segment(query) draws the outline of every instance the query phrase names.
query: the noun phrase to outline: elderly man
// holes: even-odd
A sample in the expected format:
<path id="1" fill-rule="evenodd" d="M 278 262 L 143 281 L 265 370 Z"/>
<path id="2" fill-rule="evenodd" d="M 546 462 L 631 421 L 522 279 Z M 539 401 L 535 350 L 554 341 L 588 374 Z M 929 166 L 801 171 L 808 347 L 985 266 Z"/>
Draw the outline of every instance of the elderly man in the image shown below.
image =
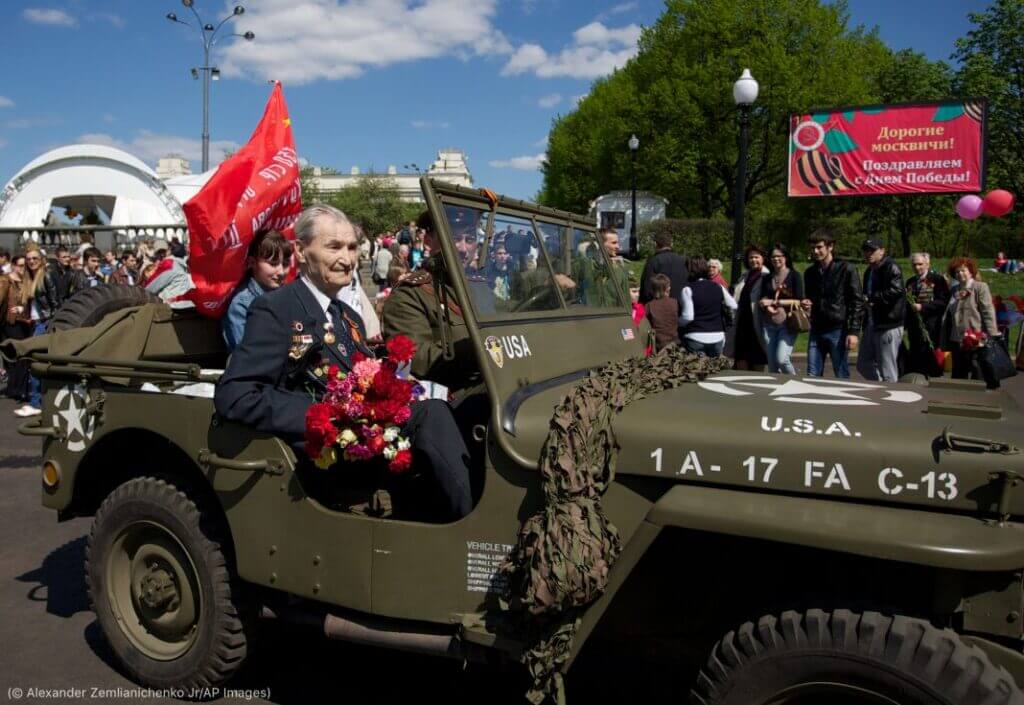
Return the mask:
<path id="1" fill-rule="evenodd" d="M 930 255 L 926 252 L 916 252 L 911 255 L 911 265 L 915 274 L 905 282 L 910 301 L 907 307 L 906 328 L 909 340 L 909 355 L 907 361 L 907 371 L 921 373 L 930 376 L 941 376 L 942 371 L 933 353 L 940 344 L 943 317 L 950 298 L 950 288 L 944 277 L 930 268 Z"/>
<path id="2" fill-rule="evenodd" d="M 363 343 L 366 333 L 356 312 L 337 299 L 338 292 L 350 283 L 358 261 L 358 240 L 355 229 L 343 212 L 329 206 L 316 204 L 304 210 L 295 225 L 295 244 L 301 277 L 252 301 L 242 341 L 234 352 L 215 392 L 215 407 L 221 416 L 297 443 L 304 436 L 306 411 L 325 390 L 325 382 L 313 372 L 326 361 L 351 371 L 355 351 L 371 354 Z M 415 459 L 428 462 L 450 509 L 451 520 L 467 515 L 471 508 L 467 450 L 446 401 L 430 400 L 413 404 L 412 417 L 403 429 L 411 441 Z"/>

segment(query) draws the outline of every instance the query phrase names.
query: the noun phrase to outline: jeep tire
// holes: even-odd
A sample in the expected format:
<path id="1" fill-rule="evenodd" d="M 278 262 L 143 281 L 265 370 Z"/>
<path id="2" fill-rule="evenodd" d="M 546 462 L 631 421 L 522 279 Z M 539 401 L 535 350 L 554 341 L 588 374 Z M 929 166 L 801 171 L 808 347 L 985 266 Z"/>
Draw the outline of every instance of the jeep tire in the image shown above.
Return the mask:
<path id="1" fill-rule="evenodd" d="M 123 483 L 107 496 L 97 511 L 86 549 L 86 579 L 90 602 L 110 647 L 131 678 L 147 687 L 192 689 L 216 686 L 230 678 L 241 666 L 247 655 L 252 619 L 239 597 L 239 581 L 233 578 L 225 553 L 227 530 L 218 516 L 167 480 L 141 476 Z"/>
<path id="2" fill-rule="evenodd" d="M 75 293 L 65 301 L 54 315 L 49 324 L 48 331 L 53 332 L 96 325 L 108 314 L 125 308 L 141 306 L 151 303 L 162 303 L 160 298 L 137 286 L 122 284 L 100 284 L 94 287 L 83 289 Z"/>
<path id="3" fill-rule="evenodd" d="M 831 612 L 813 609 L 803 613 L 788 610 L 778 617 L 769 614 L 726 634 L 714 648 L 692 694 L 692 702 L 701 705 L 810 705 L 822 702 L 831 705 L 897 704 L 902 705 L 1022 705 L 1024 696 L 1006 669 L 994 666 L 980 648 L 966 644 L 953 630 L 936 628 L 926 621 L 897 615 L 890 617 L 874 612 L 858 613 L 842 609 Z"/>

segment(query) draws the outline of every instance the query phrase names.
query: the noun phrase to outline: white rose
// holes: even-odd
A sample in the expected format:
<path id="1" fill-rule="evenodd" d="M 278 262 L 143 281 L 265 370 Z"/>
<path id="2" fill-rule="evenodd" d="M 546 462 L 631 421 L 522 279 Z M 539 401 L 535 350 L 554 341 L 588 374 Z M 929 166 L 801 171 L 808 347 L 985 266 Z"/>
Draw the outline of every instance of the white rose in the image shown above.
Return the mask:
<path id="1" fill-rule="evenodd" d="M 383 433 L 383 437 L 386 442 L 390 443 L 394 442 L 397 438 L 399 433 L 399 428 L 396 426 L 391 426 Z"/>
<path id="2" fill-rule="evenodd" d="M 338 440 L 340 447 L 344 448 L 351 444 L 356 442 L 358 438 L 354 432 L 350 429 L 344 429 L 340 434 Z"/>
<path id="3" fill-rule="evenodd" d="M 393 460 L 396 456 L 398 451 L 391 446 L 386 446 L 383 452 L 384 457 L 388 460 Z"/>
<path id="4" fill-rule="evenodd" d="M 410 441 L 407 439 L 403 439 L 398 442 L 397 446 L 399 450 L 408 450 L 410 447 Z"/>

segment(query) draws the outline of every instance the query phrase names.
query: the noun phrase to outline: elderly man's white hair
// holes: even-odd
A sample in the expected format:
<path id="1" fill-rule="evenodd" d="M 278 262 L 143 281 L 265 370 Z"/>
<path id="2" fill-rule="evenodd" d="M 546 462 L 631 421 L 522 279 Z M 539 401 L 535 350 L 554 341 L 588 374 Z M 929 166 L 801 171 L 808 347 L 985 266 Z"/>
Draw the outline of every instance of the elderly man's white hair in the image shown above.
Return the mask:
<path id="1" fill-rule="evenodd" d="M 912 263 L 916 259 L 922 259 L 926 263 L 930 263 L 930 257 L 929 253 L 925 252 L 912 252 L 910 259 Z"/>
<path id="2" fill-rule="evenodd" d="M 722 262 L 718 259 L 709 259 L 708 262 L 708 266 L 710 267 L 714 266 L 721 270 L 723 269 Z"/>
<path id="3" fill-rule="evenodd" d="M 295 238 L 305 246 L 310 244 L 314 236 L 315 223 L 317 219 L 327 217 L 351 225 L 359 238 L 360 231 L 351 221 L 344 212 L 330 205 L 321 203 L 315 203 L 304 209 L 296 221 L 294 227 Z"/>

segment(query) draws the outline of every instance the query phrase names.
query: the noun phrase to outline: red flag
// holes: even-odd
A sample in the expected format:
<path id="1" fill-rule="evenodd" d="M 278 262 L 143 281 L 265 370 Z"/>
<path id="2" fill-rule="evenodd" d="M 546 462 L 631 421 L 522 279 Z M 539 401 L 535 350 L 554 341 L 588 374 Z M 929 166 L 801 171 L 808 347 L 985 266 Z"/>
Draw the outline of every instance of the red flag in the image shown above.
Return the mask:
<path id="1" fill-rule="evenodd" d="M 263 116 L 248 143 L 221 164 L 216 172 L 198 193 L 183 206 L 189 230 L 190 242 L 189 268 L 195 287 L 184 297 L 194 302 L 198 311 L 205 316 L 219 318 L 224 311 L 234 290 L 245 275 L 245 261 L 248 247 L 257 233 L 270 230 L 286 231 L 287 237 L 293 237 L 290 228 L 301 212 L 301 194 L 298 160 L 287 109 L 280 82 L 274 87 Z"/>

